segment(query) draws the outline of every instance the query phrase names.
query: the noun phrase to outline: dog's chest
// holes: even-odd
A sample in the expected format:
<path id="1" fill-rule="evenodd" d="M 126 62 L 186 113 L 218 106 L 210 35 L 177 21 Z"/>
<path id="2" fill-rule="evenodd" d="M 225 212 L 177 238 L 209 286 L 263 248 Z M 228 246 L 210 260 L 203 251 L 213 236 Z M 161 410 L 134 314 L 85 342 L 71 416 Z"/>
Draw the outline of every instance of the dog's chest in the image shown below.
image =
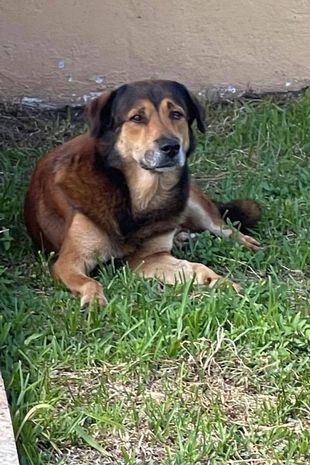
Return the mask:
<path id="1" fill-rule="evenodd" d="M 179 224 L 181 215 L 185 208 L 188 196 L 188 187 L 183 185 L 175 188 L 167 195 L 162 196 L 162 198 L 156 198 L 147 205 L 147 209 L 135 210 L 129 198 L 126 209 L 120 212 L 118 220 L 119 228 L 121 234 L 125 242 L 138 244 L 142 241 L 156 235 L 162 234 L 174 230 Z"/>
<path id="2" fill-rule="evenodd" d="M 134 196 L 129 187 L 126 179 L 121 171 L 113 169 L 105 170 L 105 182 L 101 185 L 105 188 L 98 194 L 102 201 L 93 218 L 98 225 L 108 232 L 110 238 L 114 237 L 119 244 L 127 245 L 136 247 L 140 245 L 145 239 L 174 230 L 178 225 L 188 199 L 189 189 L 188 173 L 186 168 L 185 168 L 175 185 L 169 189 L 159 189 L 148 203 L 143 201 L 137 205 L 134 200 Z"/>

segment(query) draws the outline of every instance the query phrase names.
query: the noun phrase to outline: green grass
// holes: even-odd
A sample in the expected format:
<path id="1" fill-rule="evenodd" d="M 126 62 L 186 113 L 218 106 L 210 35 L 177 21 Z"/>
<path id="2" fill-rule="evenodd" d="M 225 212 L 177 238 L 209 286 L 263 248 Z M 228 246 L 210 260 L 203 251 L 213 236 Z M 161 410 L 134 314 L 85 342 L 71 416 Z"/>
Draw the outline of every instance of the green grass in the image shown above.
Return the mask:
<path id="1" fill-rule="evenodd" d="M 101 267 L 98 274 L 110 303 L 106 309 L 80 312 L 78 301 L 50 277 L 46 259 L 34 253 L 24 228 L 21 209 L 26 186 L 35 161 L 46 145 L 40 151 L 29 146 L 2 150 L 1 230 L 0 339 L 1 367 L 6 384 L 22 465 L 53 464 L 126 464 L 195 465 L 242 464 L 246 465 L 305 464 L 310 461 L 310 376 L 309 260 L 310 174 L 310 92 L 301 98 L 280 105 L 269 100 L 208 108 L 208 130 L 206 138 L 200 137 L 190 165 L 201 185 L 213 196 L 224 200 L 239 197 L 253 197 L 263 205 L 264 214 L 255 234 L 265 247 L 254 255 L 235 242 L 214 238 L 206 232 L 186 251 L 176 253 L 205 263 L 222 273 L 230 274 L 244 285 L 243 296 L 237 295 L 230 288 L 213 290 L 185 285 L 163 287 L 157 282 L 138 279 L 125 268 Z"/>

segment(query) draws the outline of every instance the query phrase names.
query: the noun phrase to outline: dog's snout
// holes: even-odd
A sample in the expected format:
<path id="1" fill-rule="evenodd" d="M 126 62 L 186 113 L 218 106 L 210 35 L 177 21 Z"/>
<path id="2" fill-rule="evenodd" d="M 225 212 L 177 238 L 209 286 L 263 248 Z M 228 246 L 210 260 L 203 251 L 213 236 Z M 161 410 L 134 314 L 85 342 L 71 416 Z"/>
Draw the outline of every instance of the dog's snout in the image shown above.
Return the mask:
<path id="1" fill-rule="evenodd" d="M 158 143 L 159 148 L 161 152 L 170 157 L 172 157 L 176 156 L 179 152 L 180 148 L 180 144 L 178 140 L 174 138 L 162 137 L 157 141 Z"/>

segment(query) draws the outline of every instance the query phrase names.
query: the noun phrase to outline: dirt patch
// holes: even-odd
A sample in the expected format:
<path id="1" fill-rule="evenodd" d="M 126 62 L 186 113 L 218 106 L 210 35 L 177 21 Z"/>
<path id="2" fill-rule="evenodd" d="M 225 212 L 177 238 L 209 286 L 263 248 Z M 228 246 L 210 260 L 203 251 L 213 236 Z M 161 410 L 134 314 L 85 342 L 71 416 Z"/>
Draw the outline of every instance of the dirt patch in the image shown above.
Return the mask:
<path id="1" fill-rule="evenodd" d="M 33 148 L 38 148 L 42 149 L 42 146 L 49 146 L 61 143 L 65 140 L 85 130 L 87 126 L 84 116 L 84 107 L 77 107 L 73 108 L 68 106 L 56 110 L 32 108 L 24 106 L 20 104 L 10 104 L 0 103 L 0 148 L 11 147 L 31 146 Z"/>
<path id="2" fill-rule="evenodd" d="M 65 140 L 86 130 L 87 126 L 84 115 L 85 105 L 75 106 L 67 105 L 60 107 L 29 106 L 21 103 L 14 103 L 0 102 L 0 147 L 30 146 L 34 148 L 40 148 L 44 145 L 53 145 L 61 143 Z M 214 93 L 210 92 L 201 93 L 200 98 L 204 100 L 210 109 L 219 105 L 229 105 L 237 103 L 241 105 L 251 102 L 256 103 L 263 99 L 270 99 L 280 104 L 301 96 L 306 92 L 308 86 L 296 91 L 258 94 L 249 90 L 238 95 L 221 94 L 221 92 Z"/>

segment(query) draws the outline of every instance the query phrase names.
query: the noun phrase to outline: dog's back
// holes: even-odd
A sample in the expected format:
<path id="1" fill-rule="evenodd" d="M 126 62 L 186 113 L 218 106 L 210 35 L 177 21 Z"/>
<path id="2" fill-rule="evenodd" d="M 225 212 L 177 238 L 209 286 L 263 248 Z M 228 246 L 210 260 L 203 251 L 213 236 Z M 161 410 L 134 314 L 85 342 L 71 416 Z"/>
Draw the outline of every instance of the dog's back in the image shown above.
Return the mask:
<path id="1" fill-rule="evenodd" d="M 61 182 L 61 178 L 67 171 L 71 171 L 71 178 L 74 179 L 74 184 L 78 184 L 78 180 L 84 176 L 83 169 L 93 158 L 94 154 L 94 141 L 88 134 L 84 134 L 58 147 L 47 154 L 39 160 L 33 173 L 28 191 L 25 198 L 24 209 L 25 221 L 28 232 L 36 245 L 48 252 L 53 251 L 58 252 L 65 236 L 65 228 L 71 221 L 74 207 L 72 203 L 64 194 L 60 186 Z M 74 190 L 79 191 L 79 186 L 74 186 Z M 78 172 L 78 179 L 74 178 Z"/>

